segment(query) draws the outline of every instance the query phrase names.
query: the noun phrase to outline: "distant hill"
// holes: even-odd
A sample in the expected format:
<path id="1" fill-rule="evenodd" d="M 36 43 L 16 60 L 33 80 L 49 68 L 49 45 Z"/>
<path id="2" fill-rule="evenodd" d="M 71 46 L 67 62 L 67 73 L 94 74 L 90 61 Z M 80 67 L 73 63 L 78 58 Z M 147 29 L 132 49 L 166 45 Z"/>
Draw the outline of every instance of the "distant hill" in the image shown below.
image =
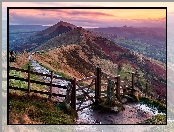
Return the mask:
<path id="1" fill-rule="evenodd" d="M 61 21 L 56 24 L 50 27 L 38 32 L 34 33 L 33 33 L 30 35 L 28 35 L 25 37 L 17 39 L 16 41 L 10 41 L 10 47 L 11 51 L 12 49 L 18 52 L 22 52 L 23 50 L 30 51 L 35 47 L 36 47 L 45 42 L 54 37 L 56 37 L 56 36 L 71 30 L 77 26 L 75 26 L 66 22 Z M 33 27 L 35 27 L 34 25 Z M 12 38 L 10 39 L 12 40 Z"/>
<path id="2" fill-rule="evenodd" d="M 92 31 L 96 34 L 102 37 L 107 38 L 107 39 L 112 41 L 125 48 L 131 50 L 131 51 L 139 54 L 143 54 L 143 55 L 151 58 L 162 62 L 165 63 L 166 63 L 166 46 L 161 46 L 151 45 L 147 43 L 145 43 L 143 39 L 141 40 L 139 40 L 135 39 L 135 40 L 120 36 L 121 35 L 117 35 L 110 33 L 105 33 L 97 31 Z M 150 28 L 151 29 L 147 28 L 143 28 L 143 30 L 153 30 Z M 161 43 L 164 41 L 159 42 Z"/>
<path id="3" fill-rule="evenodd" d="M 100 28 L 94 28 L 89 30 L 91 30 L 100 32 L 104 33 L 108 33 L 121 36 L 125 38 L 133 40 L 142 41 L 150 45 L 156 46 L 159 47 L 166 47 L 166 29 L 164 28 L 144 28 L 130 27 L 124 26 L 122 27 L 116 27 Z"/>
<path id="4" fill-rule="evenodd" d="M 46 29 L 50 26 L 35 25 L 9 25 L 9 33 L 15 33 L 28 32 L 41 31 Z"/>

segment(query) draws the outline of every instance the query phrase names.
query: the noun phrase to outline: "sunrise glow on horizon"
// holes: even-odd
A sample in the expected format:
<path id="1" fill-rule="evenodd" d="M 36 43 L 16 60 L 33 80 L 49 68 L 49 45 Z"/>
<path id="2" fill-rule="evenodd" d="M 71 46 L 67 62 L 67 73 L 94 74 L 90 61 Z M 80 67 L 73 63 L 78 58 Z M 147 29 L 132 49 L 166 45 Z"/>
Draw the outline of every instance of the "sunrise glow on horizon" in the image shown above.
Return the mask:
<path id="1" fill-rule="evenodd" d="M 9 24 L 12 25 L 18 24 L 25 25 L 53 25 L 59 22 L 60 21 L 64 21 L 73 24 L 77 26 L 93 28 L 100 27 L 117 26 L 121 26 L 125 25 L 130 26 L 152 26 L 165 27 L 166 23 L 166 10 L 164 9 L 10 9 L 9 12 Z"/>

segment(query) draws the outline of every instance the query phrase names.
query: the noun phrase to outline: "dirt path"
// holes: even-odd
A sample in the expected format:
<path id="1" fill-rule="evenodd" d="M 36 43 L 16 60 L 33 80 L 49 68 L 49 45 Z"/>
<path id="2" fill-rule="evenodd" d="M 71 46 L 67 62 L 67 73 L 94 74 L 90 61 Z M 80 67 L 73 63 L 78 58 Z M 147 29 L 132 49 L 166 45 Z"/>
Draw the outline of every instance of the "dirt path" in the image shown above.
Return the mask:
<path id="1" fill-rule="evenodd" d="M 95 111 L 88 109 L 81 111 L 83 112 L 78 112 L 79 116 L 80 117 L 76 120 L 77 124 L 137 124 L 138 122 L 141 123 L 145 120 L 152 117 L 153 116 L 149 113 L 143 111 L 137 107 L 136 108 L 136 104 L 127 104 L 129 105 L 124 105 L 125 109 L 124 111 L 120 111 L 119 113 L 99 113 L 99 111 Z"/>

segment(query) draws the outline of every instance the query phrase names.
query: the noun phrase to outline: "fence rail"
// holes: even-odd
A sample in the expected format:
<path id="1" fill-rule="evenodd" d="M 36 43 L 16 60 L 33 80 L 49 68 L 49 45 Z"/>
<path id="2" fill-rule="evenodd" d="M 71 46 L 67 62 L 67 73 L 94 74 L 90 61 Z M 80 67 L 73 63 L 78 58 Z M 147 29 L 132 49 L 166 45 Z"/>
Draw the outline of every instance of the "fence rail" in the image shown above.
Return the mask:
<path id="1" fill-rule="evenodd" d="M 28 92 L 28 89 L 15 87 L 9 86 L 8 88 L 10 89 L 22 91 Z M 30 92 L 32 92 L 42 94 L 50 95 L 50 92 L 47 92 L 35 90 L 30 90 Z M 53 93 L 52 92 L 52 96 L 66 97 L 66 95 L 59 94 Z"/>

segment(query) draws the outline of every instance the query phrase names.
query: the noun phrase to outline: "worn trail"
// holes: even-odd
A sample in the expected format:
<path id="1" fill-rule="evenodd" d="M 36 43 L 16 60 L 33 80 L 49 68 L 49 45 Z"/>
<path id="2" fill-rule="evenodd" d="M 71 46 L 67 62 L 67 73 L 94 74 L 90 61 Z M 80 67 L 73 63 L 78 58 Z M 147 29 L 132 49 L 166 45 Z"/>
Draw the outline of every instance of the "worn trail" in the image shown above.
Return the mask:
<path id="1" fill-rule="evenodd" d="M 99 113 L 99 111 L 93 111 L 92 109 L 88 108 L 85 109 L 81 111 L 78 111 L 78 118 L 76 119 L 76 123 L 79 124 L 137 124 L 137 122 L 142 122 L 147 119 L 152 117 L 153 114 L 151 112 L 142 110 L 137 104 L 124 104 L 125 110 L 118 113 Z M 47 74 L 51 74 L 50 71 L 40 65 L 35 61 L 34 60 L 30 60 L 32 64 L 33 70 L 37 72 Z M 58 79 L 53 79 L 53 83 L 63 86 L 67 86 L 69 82 Z M 53 87 L 52 93 L 66 93 L 66 90 Z M 90 104 L 91 103 L 89 100 L 88 102 L 84 102 L 81 107 L 83 107 Z M 51 79 L 48 77 L 44 77 L 42 78 L 46 81 L 48 81 Z M 57 101 L 63 101 L 63 98 L 57 97 Z M 82 94 L 81 92 L 77 92 L 78 95 Z M 57 75 L 55 76 L 59 76 L 59 77 L 61 76 Z M 94 96 L 94 93 L 90 93 L 93 94 Z M 78 103 L 78 100 L 77 101 Z"/>

